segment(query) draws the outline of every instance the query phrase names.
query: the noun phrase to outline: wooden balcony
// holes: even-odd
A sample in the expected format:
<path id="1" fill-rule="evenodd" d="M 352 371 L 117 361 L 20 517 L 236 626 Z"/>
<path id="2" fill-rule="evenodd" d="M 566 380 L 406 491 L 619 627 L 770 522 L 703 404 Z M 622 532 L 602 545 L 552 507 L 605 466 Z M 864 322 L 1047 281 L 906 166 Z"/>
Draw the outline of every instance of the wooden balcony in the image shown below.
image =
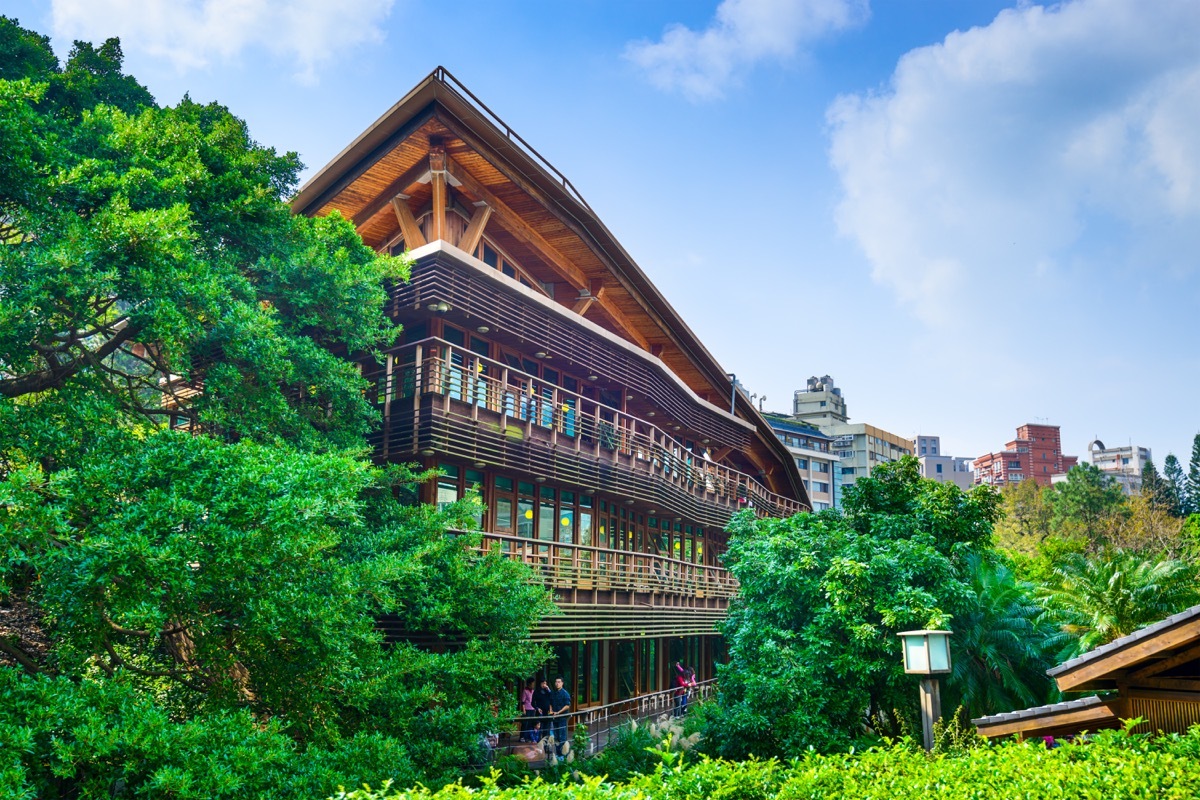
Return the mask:
<path id="1" fill-rule="evenodd" d="M 737 594 L 737 580 L 724 568 L 697 564 L 653 554 L 570 544 L 494 533 L 483 533 L 479 549 L 483 551 L 496 550 L 531 567 L 548 588 L 556 590 L 673 595 L 701 599 L 715 598 L 728 599 Z"/>
<path id="2" fill-rule="evenodd" d="M 384 423 L 375 443 L 382 459 L 398 461 L 423 455 L 442 454 L 566 483 L 584 490 L 592 489 L 645 504 L 664 516 L 684 517 L 707 526 L 723 527 L 735 511 L 751 509 L 760 516 L 786 517 L 807 510 L 803 503 L 771 492 L 751 476 L 706 459 L 652 424 L 439 339 L 427 339 L 389 354 L 387 368 L 375 377 Z"/>

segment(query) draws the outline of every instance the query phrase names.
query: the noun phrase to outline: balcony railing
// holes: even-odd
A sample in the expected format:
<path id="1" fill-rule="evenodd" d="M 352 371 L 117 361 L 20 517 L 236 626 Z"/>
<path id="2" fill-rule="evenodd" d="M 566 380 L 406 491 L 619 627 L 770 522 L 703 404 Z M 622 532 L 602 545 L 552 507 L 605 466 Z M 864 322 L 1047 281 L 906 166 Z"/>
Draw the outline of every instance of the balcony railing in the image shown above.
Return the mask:
<path id="1" fill-rule="evenodd" d="M 480 549 L 484 551 L 498 549 L 502 554 L 529 565 L 548 587 L 555 588 L 608 590 L 673 594 L 695 597 L 731 598 L 737 593 L 738 583 L 728 571 L 722 568 L 692 563 L 649 553 L 616 550 L 494 533 L 483 533 Z"/>
<path id="2" fill-rule="evenodd" d="M 433 337 L 399 349 L 388 356 L 389 368 L 377 377 L 378 401 L 385 419 L 381 448 L 385 457 L 396 457 L 389 435 L 401 400 L 440 395 L 443 414 L 451 414 L 456 403 L 464 421 L 494 423 L 501 438 L 515 436 L 528 440 L 541 437 L 555 450 L 590 456 L 596 461 L 622 465 L 679 488 L 705 504 L 721 506 L 730 513 L 749 507 L 762 516 L 785 517 L 808 510 L 800 502 L 771 492 L 748 475 L 695 454 L 653 424 L 441 340 Z M 414 404 L 413 425 L 418 423 L 420 403 Z M 418 438 L 413 435 L 411 445 L 416 453 Z"/>
<path id="3" fill-rule="evenodd" d="M 633 721 L 648 721 L 665 716 L 673 717 L 681 713 L 680 689 L 672 688 L 648 693 L 603 705 L 586 708 L 564 714 L 569 735 L 572 739 L 579 724 L 586 725 L 588 740 L 588 752 L 579 755 L 591 755 L 603 749 L 616 735 L 618 728 Z M 541 762 L 547 749 L 544 742 L 524 744 L 516 740 L 521 733 L 539 724 L 547 736 L 555 718 L 547 716 L 514 717 L 509 724 L 510 729 L 497 737 L 495 744 L 488 744 L 492 755 L 515 755 L 533 763 Z M 715 678 L 699 682 L 687 692 L 689 706 L 704 702 L 713 696 L 717 686 Z"/>

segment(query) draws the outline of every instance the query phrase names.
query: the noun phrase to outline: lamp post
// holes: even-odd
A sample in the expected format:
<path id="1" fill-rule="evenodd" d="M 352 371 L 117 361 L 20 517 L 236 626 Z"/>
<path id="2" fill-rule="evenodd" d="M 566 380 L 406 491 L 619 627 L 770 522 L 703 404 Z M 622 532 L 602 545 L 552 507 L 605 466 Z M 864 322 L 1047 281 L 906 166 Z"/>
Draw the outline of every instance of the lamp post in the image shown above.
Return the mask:
<path id="1" fill-rule="evenodd" d="M 941 718 L 940 689 L 937 676 L 951 672 L 949 641 L 950 631 L 919 630 L 898 633 L 902 643 L 905 673 L 923 675 L 920 685 L 921 711 L 924 746 L 926 750 L 933 750 L 933 728 L 935 721 Z"/>

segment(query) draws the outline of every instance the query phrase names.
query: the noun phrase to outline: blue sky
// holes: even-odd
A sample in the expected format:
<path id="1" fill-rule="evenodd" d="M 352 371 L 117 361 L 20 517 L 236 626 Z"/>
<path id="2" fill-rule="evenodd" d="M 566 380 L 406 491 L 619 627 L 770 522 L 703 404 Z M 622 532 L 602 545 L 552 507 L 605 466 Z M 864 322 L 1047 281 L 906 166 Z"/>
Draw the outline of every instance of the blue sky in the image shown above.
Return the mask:
<path id="1" fill-rule="evenodd" d="M 1192 0 L 1081 0 L 1050 6 L 977 0 L 756 0 L 491 2 L 406 0 L 163 0 L 56 0 L 0 4 L 5 13 L 50 36 L 63 57 L 74 38 L 122 37 L 128 68 L 164 103 L 217 100 L 248 121 L 258 141 L 299 153 L 312 170 L 324 164 L 435 66 L 444 65 L 568 176 L 715 355 L 773 410 L 787 410 L 808 375 L 830 374 L 844 390 L 852 418 L 904 435 L 941 434 L 945 452 L 970 456 L 1001 447 L 1023 421 L 1059 423 L 1068 453 L 1082 453 L 1091 439 L 1151 446 L 1159 467 L 1169 450 L 1186 460 L 1200 421 L 1195 400 L 1200 379 L 1196 309 L 1200 300 L 1200 10 Z"/>

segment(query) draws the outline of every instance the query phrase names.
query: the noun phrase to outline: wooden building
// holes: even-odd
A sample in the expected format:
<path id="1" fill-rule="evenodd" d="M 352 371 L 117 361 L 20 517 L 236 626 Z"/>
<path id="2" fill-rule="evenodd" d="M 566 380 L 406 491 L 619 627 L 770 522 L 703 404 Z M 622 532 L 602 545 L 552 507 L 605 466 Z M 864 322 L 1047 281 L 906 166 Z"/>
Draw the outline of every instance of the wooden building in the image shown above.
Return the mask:
<path id="1" fill-rule="evenodd" d="M 985 737 L 1018 736 L 1069 736 L 1085 731 L 1119 728 L 1122 720 L 1140 717 L 1146 721 L 1133 730 L 1137 732 L 1186 732 L 1191 725 L 1200 724 L 1200 606 L 1196 606 L 1075 658 L 1047 672 L 1064 692 L 1102 691 L 1106 693 L 1060 703 L 985 717 L 972 721 Z"/>
<path id="2" fill-rule="evenodd" d="M 715 631 L 737 586 L 720 562 L 729 516 L 747 507 L 762 515 L 787 516 L 811 508 L 795 464 L 765 421 L 565 177 L 442 68 L 437 68 L 307 183 L 292 203 L 295 213 L 321 215 L 337 210 L 379 251 L 412 255 L 412 281 L 392 288 L 390 313 L 405 327 L 403 337 L 382 363 L 366 365 L 384 423 L 375 443 L 379 459 L 440 468 L 444 476 L 423 490 L 426 503 L 447 503 L 474 492 L 482 498 L 484 543 L 532 565 L 552 590 L 563 614 L 546 618 L 534 635 L 554 647 L 549 672 L 563 674 L 578 708 L 608 703 L 667 688 L 674 660 L 696 665 L 703 679 L 722 649 Z"/>

